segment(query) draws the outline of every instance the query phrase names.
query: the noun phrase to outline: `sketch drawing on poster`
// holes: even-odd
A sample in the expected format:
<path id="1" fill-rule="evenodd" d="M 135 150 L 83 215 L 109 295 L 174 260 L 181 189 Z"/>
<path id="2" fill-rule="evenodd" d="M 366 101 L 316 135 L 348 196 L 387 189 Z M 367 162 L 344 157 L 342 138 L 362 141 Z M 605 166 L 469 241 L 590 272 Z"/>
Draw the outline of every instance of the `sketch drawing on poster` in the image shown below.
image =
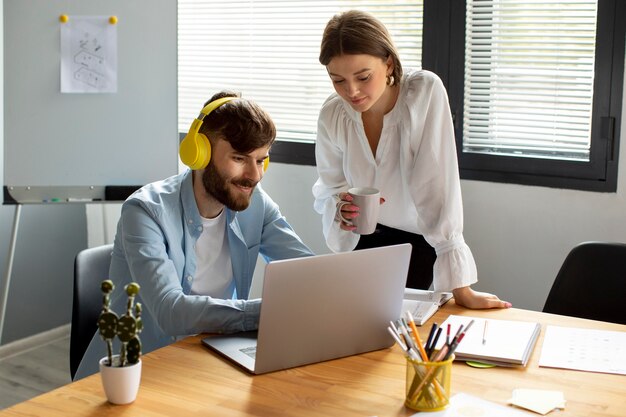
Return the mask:
<path id="1" fill-rule="evenodd" d="M 117 18 L 113 16 L 72 16 L 62 15 L 60 19 L 61 23 L 61 93 L 117 93 Z"/>

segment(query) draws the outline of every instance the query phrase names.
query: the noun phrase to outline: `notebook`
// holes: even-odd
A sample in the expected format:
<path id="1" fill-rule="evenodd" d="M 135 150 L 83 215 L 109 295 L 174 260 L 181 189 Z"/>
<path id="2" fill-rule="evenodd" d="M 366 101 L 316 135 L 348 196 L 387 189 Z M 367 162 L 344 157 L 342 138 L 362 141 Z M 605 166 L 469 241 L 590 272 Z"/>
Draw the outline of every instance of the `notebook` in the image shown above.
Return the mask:
<path id="1" fill-rule="evenodd" d="M 465 316 L 450 315 L 440 327 L 447 329 L 447 324 L 451 323 L 451 335 L 455 334 L 461 324 L 466 327 L 472 319 L 474 322 L 458 345 L 455 354 L 455 360 L 474 361 L 503 366 L 526 366 L 535 345 L 541 329 L 540 323 L 524 321 L 514 321 L 495 319 L 489 319 Z M 435 348 L 439 349 L 445 341 L 445 337 L 440 337 Z"/>
<path id="2" fill-rule="evenodd" d="M 202 343 L 254 374 L 260 374 L 391 347 L 395 342 L 386 329 L 390 321 L 398 319 L 400 315 L 411 250 L 410 243 L 377 248 L 276 261 L 266 264 L 258 332 L 247 332 L 230 335 L 215 335 L 203 339 Z"/>

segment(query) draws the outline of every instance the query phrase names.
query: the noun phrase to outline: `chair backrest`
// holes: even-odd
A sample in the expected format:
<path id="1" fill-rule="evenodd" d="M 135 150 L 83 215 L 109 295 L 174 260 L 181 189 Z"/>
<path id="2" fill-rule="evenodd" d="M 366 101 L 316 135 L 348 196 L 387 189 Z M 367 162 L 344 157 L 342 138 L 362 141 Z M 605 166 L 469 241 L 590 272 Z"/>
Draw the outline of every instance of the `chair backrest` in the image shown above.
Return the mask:
<path id="1" fill-rule="evenodd" d="M 596 242 L 583 242 L 572 249 L 566 258 L 559 271 L 543 308 L 545 312 L 611 322 L 626 324 L 626 310 L 622 304 L 626 299 L 626 244 L 622 243 Z"/>
<path id="2" fill-rule="evenodd" d="M 84 354 L 97 329 L 97 321 L 102 308 L 102 295 L 99 284 L 108 277 L 113 245 L 109 244 L 83 250 L 76 255 L 74 266 L 74 276 L 73 299 L 70 345 L 70 372 L 73 379 Z"/>

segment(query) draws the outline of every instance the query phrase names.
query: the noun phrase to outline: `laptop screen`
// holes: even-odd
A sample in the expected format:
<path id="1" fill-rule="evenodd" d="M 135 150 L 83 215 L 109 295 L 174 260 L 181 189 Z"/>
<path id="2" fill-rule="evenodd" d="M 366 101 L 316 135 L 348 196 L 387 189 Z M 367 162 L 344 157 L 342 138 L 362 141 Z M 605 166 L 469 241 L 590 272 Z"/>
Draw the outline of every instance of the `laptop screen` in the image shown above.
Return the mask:
<path id="1" fill-rule="evenodd" d="M 393 345 L 393 340 L 386 329 L 390 320 L 396 320 L 400 315 L 410 256 L 411 248 L 410 244 L 404 244 L 377 248 L 277 261 L 267 264 L 264 278 L 258 336 L 253 373 L 264 373 L 385 348 Z M 209 337 L 205 344 L 210 346 L 217 343 L 214 337 Z M 243 340 L 239 335 L 217 337 L 219 338 Z M 239 351 L 247 348 L 240 345 Z"/>

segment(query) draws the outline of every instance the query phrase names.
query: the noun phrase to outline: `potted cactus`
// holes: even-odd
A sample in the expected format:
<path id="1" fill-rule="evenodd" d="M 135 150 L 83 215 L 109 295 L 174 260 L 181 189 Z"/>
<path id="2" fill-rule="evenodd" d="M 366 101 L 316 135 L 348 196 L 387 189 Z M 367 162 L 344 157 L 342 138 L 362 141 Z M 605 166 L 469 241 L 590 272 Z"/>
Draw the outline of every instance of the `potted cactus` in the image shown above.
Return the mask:
<path id="1" fill-rule="evenodd" d="M 98 320 L 98 326 L 100 335 L 107 345 L 107 355 L 100 360 L 100 370 L 104 389 L 109 402 L 116 404 L 126 404 L 135 400 L 138 391 L 141 375 L 141 342 L 138 336 L 142 329 L 141 312 L 141 303 L 135 303 L 135 299 L 140 289 L 139 285 L 133 282 L 124 287 L 128 297 L 125 313 L 121 317 L 110 309 L 110 297 L 115 287 L 111 280 L 106 280 L 101 283 L 101 288 L 103 295 L 103 308 Z M 120 342 L 120 354 L 113 354 L 113 341 L 116 336 Z"/>

